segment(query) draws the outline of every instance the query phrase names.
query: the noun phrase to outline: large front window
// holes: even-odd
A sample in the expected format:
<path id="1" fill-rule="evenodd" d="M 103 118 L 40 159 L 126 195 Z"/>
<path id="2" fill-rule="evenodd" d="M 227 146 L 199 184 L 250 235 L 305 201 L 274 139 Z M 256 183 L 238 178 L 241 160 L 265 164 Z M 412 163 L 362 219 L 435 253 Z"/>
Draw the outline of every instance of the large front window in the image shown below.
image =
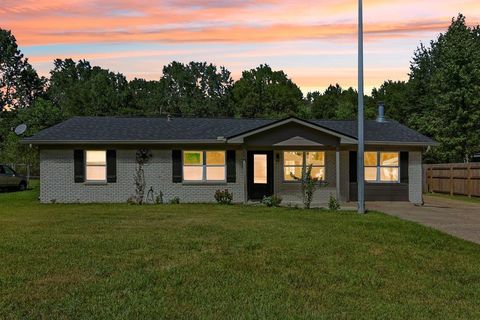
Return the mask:
<path id="1" fill-rule="evenodd" d="M 183 181 L 199 182 L 204 181 L 226 181 L 226 162 L 225 151 L 183 151 Z"/>
<path id="2" fill-rule="evenodd" d="M 399 152 L 364 152 L 365 177 L 365 181 L 370 182 L 399 182 Z"/>
<path id="3" fill-rule="evenodd" d="M 107 171 L 106 170 L 106 150 L 86 150 L 86 181 L 106 181 L 107 177 L 106 176 Z"/>
<path id="4" fill-rule="evenodd" d="M 284 181 L 295 181 L 302 177 L 302 172 L 306 171 L 307 166 L 312 165 L 312 169 L 311 173 L 312 177 L 321 180 L 325 180 L 325 152 L 315 151 L 304 152 L 302 151 L 285 151 L 283 155 L 284 163 Z"/>

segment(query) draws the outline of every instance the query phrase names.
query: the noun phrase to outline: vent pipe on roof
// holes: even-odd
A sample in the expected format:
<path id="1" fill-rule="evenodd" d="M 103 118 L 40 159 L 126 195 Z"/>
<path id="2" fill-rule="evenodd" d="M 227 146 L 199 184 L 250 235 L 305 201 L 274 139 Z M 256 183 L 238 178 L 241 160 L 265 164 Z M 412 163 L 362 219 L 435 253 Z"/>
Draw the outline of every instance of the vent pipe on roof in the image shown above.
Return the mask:
<path id="1" fill-rule="evenodd" d="M 169 113 L 167 116 L 167 121 L 170 122 L 171 120 L 171 116 Z"/>
<path id="2" fill-rule="evenodd" d="M 378 111 L 377 122 L 385 122 L 385 106 L 383 102 L 380 102 L 378 105 Z"/>

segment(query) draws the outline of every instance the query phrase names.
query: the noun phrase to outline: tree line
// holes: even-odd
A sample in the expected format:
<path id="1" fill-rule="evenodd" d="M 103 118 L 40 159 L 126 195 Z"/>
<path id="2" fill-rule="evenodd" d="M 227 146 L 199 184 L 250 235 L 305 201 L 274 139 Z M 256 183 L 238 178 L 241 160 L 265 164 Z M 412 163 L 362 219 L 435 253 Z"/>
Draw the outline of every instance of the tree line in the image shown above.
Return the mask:
<path id="1" fill-rule="evenodd" d="M 277 71 L 265 64 L 243 72 L 240 80 L 234 81 L 228 69 L 204 62 L 191 62 L 186 64 L 174 61 L 164 67 L 162 77 L 158 80 L 147 80 L 138 78 L 128 81 L 124 75 L 91 64 L 87 60 L 56 59 L 48 78 L 40 77 L 18 48 L 14 35 L 9 31 L 0 28 L 0 154 L 0 162 L 10 162 L 38 164 L 37 153 L 26 146 L 19 145 L 19 137 L 12 132 L 12 128 L 21 123 L 27 123 L 29 135 L 74 116 L 164 116 L 168 114 L 175 116 L 275 118 L 282 118 L 292 115 L 304 118 L 333 119 L 355 119 L 357 110 L 357 93 L 355 89 L 332 85 L 323 92 L 310 92 L 304 96 L 299 87 L 281 70 Z M 414 51 L 408 81 L 386 81 L 370 95 L 365 95 L 365 113 L 367 118 L 374 119 L 376 115 L 376 106 L 381 101 L 386 103 L 386 118 L 398 121 L 437 140 L 442 145 L 428 150 L 425 155 L 426 162 L 459 162 L 470 161 L 475 153 L 480 152 L 480 26 L 468 27 L 464 15 L 458 15 L 445 33 L 441 34 L 427 46 L 422 44 Z"/>

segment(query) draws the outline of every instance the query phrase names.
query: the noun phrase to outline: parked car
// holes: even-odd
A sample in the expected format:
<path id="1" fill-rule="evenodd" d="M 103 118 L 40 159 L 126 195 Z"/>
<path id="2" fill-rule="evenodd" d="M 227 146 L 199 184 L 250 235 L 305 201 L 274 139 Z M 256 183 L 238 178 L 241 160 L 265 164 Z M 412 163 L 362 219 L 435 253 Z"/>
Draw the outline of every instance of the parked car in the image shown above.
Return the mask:
<path id="1" fill-rule="evenodd" d="M 27 187 L 27 179 L 25 176 L 19 175 L 10 167 L 9 166 L 0 164 L 0 188 L 15 188 L 21 191 L 25 190 Z"/>

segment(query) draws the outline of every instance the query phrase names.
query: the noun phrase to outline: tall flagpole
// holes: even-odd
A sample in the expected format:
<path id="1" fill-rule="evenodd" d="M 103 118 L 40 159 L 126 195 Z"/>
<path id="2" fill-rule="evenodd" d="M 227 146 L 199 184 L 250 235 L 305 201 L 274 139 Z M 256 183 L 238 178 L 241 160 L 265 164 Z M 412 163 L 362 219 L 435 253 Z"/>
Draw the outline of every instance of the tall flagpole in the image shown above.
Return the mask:
<path id="1" fill-rule="evenodd" d="M 365 193 L 364 186 L 365 188 L 364 177 L 364 70 L 363 47 L 363 1 L 359 0 L 358 3 L 358 141 L 357 164 L 357 173 L 358 195 L 358 214 L 365 214 Z"/>

